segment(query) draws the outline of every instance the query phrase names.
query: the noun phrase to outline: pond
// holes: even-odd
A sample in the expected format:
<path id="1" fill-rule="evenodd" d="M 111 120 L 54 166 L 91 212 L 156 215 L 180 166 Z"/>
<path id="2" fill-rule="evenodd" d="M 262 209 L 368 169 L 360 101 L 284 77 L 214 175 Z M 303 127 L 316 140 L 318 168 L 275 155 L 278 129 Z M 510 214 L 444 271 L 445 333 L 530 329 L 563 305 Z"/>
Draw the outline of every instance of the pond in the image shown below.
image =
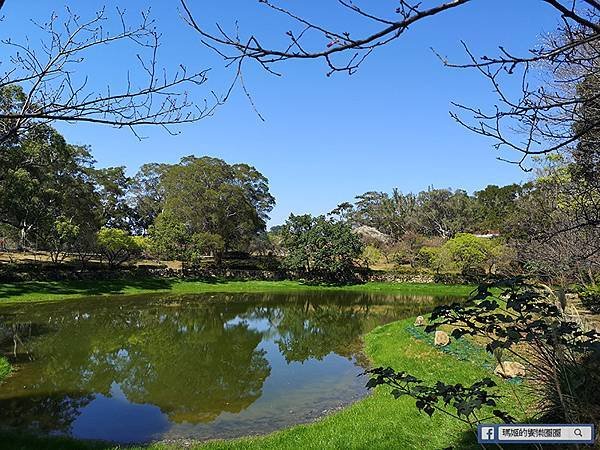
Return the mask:
<path id="1" fill-rule="evenodd" d="M 185 296 L 154 295 L 79 300 L 4 307 L 0 309 L 0 351 L 15 363 L 16 371 L 0 385 L 0 424 L 16 429 L 125 443 L 141 443 L 160 440 L 228 438 L 263 433 L 309 421 L 366 396 L 364 370 L 367 365 L 361 350 L 361 336 L 378 325 L 428 312 L 435 306 L 453 299 L 441 297 L 397 296 L 328 291 L 286 294 L 209 294 Z"/>

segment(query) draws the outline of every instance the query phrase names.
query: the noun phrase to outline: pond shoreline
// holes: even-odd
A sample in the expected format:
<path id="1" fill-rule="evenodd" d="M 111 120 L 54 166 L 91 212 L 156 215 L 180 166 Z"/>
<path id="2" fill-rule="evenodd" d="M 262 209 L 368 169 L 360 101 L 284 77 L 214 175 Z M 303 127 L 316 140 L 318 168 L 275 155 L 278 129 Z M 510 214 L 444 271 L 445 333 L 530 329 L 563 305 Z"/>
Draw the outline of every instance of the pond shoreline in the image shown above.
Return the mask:
<path id="1" fill-rule="evenodd" d="M 9 432 L 0 432 L 0 448 L 45 448 L 52 449 L 139 448 L 162 449 L 189 448 L 296 448 L 300 442 L 308 448 L 319 443 L 319 447 L 374 446 L 384 444 L 405 448 L 439 448 L 468 437 L 462 427 L 444 417 L 430 419 L 419 414 L 409 400 L 395 401 L 382 388 L 338 410 L 330 411 L 308 422 L 268 434 L 259 434 L 228 440 L 191 441 L 163 440 L 139 447 L 125 446 L 102 442 L 17 434 Z M 481 376 L 490 376 L 489 371 L 469 361 L 459 361 L 451 355 L 445 354 L 425 343 L 417 340 L 408 331 L 415 319 L 411 318 L 378 327 L 364 336 L 364 353 L 374 366 L 387 365 L 408 370 L 425 379 L 445 378 L 464 383 Z M 116 294 L 122 297 L 149 292 L 179 294 L 191 294 L 213 292 L 245 292 L 252 293 L 285 292 L 309 290 L 317 291 L 338 290 L 369 293 L 394 294 L 448 295 L 465 296 L 472 290 L 472 286 L 398 283 L 370 283 L 346 286 L 305 285 L 297 282 L 234 282 L 212 283 L 176 280 L 168 289 L 156 289 L 156 286 L 143 284 L 112 286 L 110 290 L 96 295 L 102 297 Z M 0 302 L 18 307 L 19 303 L 55 301 L 88 297 L 86 286 L 64 282 L 38 283 L 33 284 L 13 283 L 9 286 L 3 285 L 1 289 L 13 291 Z M 421 437 L 411 431 L 407 437 L 402 433 L 392 438 L 389 434 L 401 422 L 405 426 L 407 421 L 424 432 L 435 423 L 445 429 L 429 447 L 422 447 Z"/>
<path id="2" fill-rule="evenodd" d="M 179 448 L 226 449 L 236 448 L 277 449 L 310 448 L 382 448 L 437 449 L 459 444 L 461 448 L 479 448 L 471 433 L 461 424 L 443 415 L 435 415 L 431 418 L 424 414 L 418 414 L 412 399 L 394 400 L 385 388 L 378 388 L 366 397 L 346 407 L 308 423 L 295 426 L 268 434 L 225 440 L 196 441 L 192 440 L 162 441 L 143 446 L 119 445 L 96 441 L 83 441 L 59 437 L 44 437 L 6 432 L 0 432 L 0 448 L 85 450 L 96 449 L 135 449 L 174 450 Z M 374 365 L 390 366 L 405 370 L 427 381 L 442 379 L 448 382 L 470 383 L 481 377 L 495 377 L 489 370 L 475 363 L 458 359 L 414 338 L 409 331 L 414 321 L 412 317 L 375 328 L 365 336 L 365 351 Z M 504 406 L 518 417 L 519 413 L 510 398 L 514 393 L 515 386 L 510 386 L 497 379 L 501 393 L 507 396 Z M 427 432 L 434 428 L 441 432 L 434 435 Z M 426 441 L 422 440 L 425 435 L 431 437 Z"/>

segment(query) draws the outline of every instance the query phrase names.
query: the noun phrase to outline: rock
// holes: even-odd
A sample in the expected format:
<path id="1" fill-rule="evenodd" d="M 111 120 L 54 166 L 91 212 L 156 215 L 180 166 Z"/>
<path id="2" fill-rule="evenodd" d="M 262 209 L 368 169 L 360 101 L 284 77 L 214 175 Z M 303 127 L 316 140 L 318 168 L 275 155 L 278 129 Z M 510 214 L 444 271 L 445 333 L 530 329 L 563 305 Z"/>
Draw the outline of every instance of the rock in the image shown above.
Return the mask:
<path id="1" fill-rule="evenodd" d="M 425 322 L 424 317 L 422 316 L 418 316 L 415 321 L 414 326 L 424 326 Z"/>
<path id="2" fill-rule="evenodd" d="M 391 236 L 383 233 L 377 229 L 373 227 L 363 225 L 356 228 L 351 231 L 356 234 L 367 244 L 389 244 L 392 240 Z"/>
<path id="3" fill-rule="evenodd" d="M 443 331 L 436 331 L 435 334 L 434 341 L 434 345 L 437 346 L 445 346 L 449 344 L 450 340 L 450 339 L 447 333 Z"/>
<path id="4" fill-rule="evenodd" d="M 507 378 L 524 377 L 526 373 L 525 366 L 518 362 L 506 361 L 498 364 L 494 371 L 495 374 L 502 377 Z"/>

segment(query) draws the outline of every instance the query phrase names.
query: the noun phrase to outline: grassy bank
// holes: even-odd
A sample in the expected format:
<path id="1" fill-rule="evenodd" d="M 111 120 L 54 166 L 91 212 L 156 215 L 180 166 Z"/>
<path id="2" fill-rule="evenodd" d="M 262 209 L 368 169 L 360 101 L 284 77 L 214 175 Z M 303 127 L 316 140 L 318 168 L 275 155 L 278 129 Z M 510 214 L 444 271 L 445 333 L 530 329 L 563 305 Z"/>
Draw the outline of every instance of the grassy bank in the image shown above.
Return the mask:
<path id="1" fill-rule="evenodd" d="M 438 413 L 431 418 L 415 409 L 413 400 L 406 398 L 394 400 L 386 388 L 378 388 L 374 394 L 342 411 L 311 424 L 297 426 L 265 436 L 199 444 L 192 448 L 221 449 L 295 449 L 299 448 L 330 449 L 362 448 L 379 449 L 399 448 L 404 449 L 438 449 L 453 446 L 457 449 L 478 448 L 471 433 L 461 423 Z M 454 354 L 441 352 L 423 340 L 415 338 L 411 319 L 377 328 L 365 337 L 365 350 L 375 365 L 390 366 L 407 371 L 425 380 L 432 381 L 440 379 L 450 383 L 470 383 L 487 376 L 494 378 L 507 398 L 500 406 L 518 417 L 523 417 L 523 412 L 518 410 L 510 399 L 514 398 L 514 390 L 520 391 L 524 388 L 500 380 L 492 375 L 490 369 L 481 364 L 478 357 L 457 358 Z M 85 443 L 67 440 L 27 438 L 21 435 L 0 435 L 0 449 L 71 449 L 116 448 L 108 445 Z M 149 448 L 156 450 L 177 449 L 174 445 L 156 444 Z"/>
<path id="2" fill-rule="evenodd" d="M 376 282 L 357 285 L 339 286 L 310 285 L 294 281 L 191 281 L 176 279 L 142 279 L 140 280 L 112 280 L 37 282 L 0 283 L 0 305 L 18 302 L 41 301 L 52 301 L 93 296 L 126 295 L 149 293 L 158 293 L 189 294 L 212 292 L 254 292 L 258 293 L 299 291 L 300 290 L 325 290 L 329 289 L 362 292 L 416 295 L 435 295 L 464 296 L 469 294 L 474 287 L 461 285 L 394 283 Z"/>
<path id="3" fill-rule="evenodd" d="M 1 356 L 0 357 L 0 382 L 10 374 L 11 370 L 11 365 L 7 359 Z"/>

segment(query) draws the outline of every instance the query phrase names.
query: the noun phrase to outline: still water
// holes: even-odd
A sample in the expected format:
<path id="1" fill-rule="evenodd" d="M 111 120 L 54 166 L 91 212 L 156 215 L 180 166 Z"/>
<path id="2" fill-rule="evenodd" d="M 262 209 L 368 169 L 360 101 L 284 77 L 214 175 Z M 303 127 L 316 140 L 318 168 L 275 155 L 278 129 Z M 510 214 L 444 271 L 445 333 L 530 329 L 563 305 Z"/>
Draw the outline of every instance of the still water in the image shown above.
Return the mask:
<path id="1" fill-rule="evenodd" d="M 227 438 L 268 432 L 295 424 L 309 421 L 366 395 L 365 378 L 360 375 L 367 365 L 361 351 L 361 336 L 378 325 L 427 312 L 438 304 L 453 300 L 442 297 L 396 296 L 353 293 L 318 292 L 297 294 L 213 294 L 186 296 L 149 295 L 124 298 L 92 299 L 0 308 L 0 351 L 16 365 L 16 371 L 0 385 L 0 424 L 12 428 L 33 430 L 48 434 L 63 434 L 85 439 L 101 439 L 122 443 L 145 442 L 159 440 Z"/>

